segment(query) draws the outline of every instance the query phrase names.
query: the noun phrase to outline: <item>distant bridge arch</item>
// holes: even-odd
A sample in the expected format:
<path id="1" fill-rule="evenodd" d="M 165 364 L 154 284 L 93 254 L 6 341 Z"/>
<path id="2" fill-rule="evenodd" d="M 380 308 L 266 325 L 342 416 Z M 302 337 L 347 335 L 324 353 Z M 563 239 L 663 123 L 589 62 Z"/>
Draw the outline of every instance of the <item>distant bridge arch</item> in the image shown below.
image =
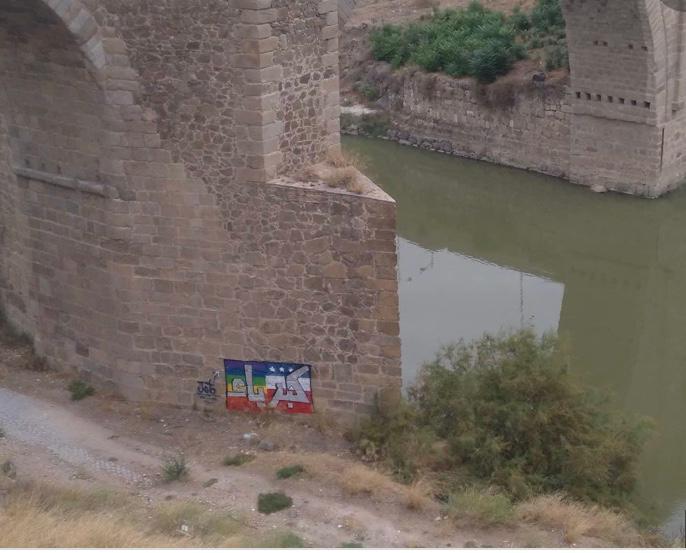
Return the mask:
<path id="1" fill-rule="evenodd" d="M 563 11 L 566 19 L 571 71 L 572 141 L 571 180 L 582 183 L 645 196 L 655 197 L 679 185 L 686 177 L 686 123 L 682 77 L 686 58 L 683 54 L 686 15 L 658 0 L 563 0 Z"/>

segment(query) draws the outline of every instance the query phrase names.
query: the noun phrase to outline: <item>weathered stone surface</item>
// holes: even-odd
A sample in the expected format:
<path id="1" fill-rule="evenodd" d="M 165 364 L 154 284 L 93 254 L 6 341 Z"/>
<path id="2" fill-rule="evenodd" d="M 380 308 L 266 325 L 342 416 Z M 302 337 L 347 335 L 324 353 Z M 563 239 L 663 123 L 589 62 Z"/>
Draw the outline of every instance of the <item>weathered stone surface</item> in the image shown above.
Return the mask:
<path id="1" fill-rule="evenodd" d="M 222 367 L 222 358 L 263 359 L 313 363 L 315 408 L 355 415 L 371 406 L 374 390 L 400 386 L 399 356 L 386 360 L 381 350 L 396 354 L 387 332 L 362 330 L 357 321 L 380 322 L 379 305 L 384 304 L 383 321 L 397 316 L 397 304 L 384 297 L 395 269 L 395 204 L 381 193 L 362 196 L 273 181 L 277 175 L 295 175 L 339 144 L 331 122 L 338 121 L 337 68 L 329 57 L 336 52 L 330 33 L 331 3 L 318 0 L 272 1 L 176 0 L 2 0 L 0 10 L 0 297 L 10 319 L 35 338 L 37 350 L 53 363 L 72 368 L 135 399 L 191 405 L 198 378 L 205 380 Z M 360 382 L 361 389 L 343 388 L 344 402 L 335 393 L 363 375 L 358 367 L 377 379 Z M 361 250 L 337 249 L 345 241 L 360 244 Z M 76 180 L 101 187 L 66 186 Z"/>

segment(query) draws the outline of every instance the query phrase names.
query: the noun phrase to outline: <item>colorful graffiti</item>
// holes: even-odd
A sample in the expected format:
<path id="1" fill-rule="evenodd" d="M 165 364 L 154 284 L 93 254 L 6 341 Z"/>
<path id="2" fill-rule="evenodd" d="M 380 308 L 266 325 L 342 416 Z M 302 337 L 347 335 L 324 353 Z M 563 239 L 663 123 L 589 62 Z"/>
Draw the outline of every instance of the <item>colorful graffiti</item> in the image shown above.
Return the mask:
<path id="1" fill-rule="evenodd" d="M 227 409 L 232 410 L 258 412 L 268 409 L 272 409 L 290 413 L 313 413 L 313 399 L 311 385 L 311 366 L 301 364 L 262 362 L 250 362 L 231 360 L 225 360 Z"/>

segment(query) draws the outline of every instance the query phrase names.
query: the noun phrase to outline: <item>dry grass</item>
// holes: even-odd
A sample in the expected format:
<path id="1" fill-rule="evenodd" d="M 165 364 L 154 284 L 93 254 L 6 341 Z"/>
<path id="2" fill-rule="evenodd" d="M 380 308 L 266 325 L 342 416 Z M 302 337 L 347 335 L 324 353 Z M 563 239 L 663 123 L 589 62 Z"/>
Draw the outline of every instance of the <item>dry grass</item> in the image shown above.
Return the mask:
<path id="1" fill-rule="evenodd" d="M 333 150 L 328 155 L 325 163 L 309 167 L 303 171 L 301 178 L 306 181 L 311 182 L 321 181 L 333 188 L 343 189 L 356 194 L 363 194 L 366 190 L 366 184 L 364 176 L 360 173 L 364 168 L 364 164 L 359 156 L 339 150 Z"/>
<path id="2" fill-rule="evenodd" d="M 323 171 L 320 178 L 329 186 L 333 188 L 340 188 L 356 194 L 363 194 L 366 190 L 364 179 L 360 172 L 354 166 L 339 168 L 328 168 Z"/>
<path id="3" fill-rule="evenodd" d="M 641 535 L 625 517 L 606 509 L 596 506 L 589 506 L 568 500 L 559 495 L 549 495 L 538 497 L 520 504 L 516 508 L 517 515 L 520 520 L 562 531 L 567 544 L 577 543 L 581 539 L 586 537 L 597 538 L 616 546 L 623 547 L 641 547 L 645 545 Z"/>
<path id="4" fill-rule="evenodd" d="M 167 503 L 157 507 L 149 507 L 141 501 L 121 493 L 105 490 L 88 491 L 82 487 L 62 488 L 32 483 L 14 483 L 0 479 L 0 547 L 24 548 L 65 547 L 69 548 L 232 547 L 279 546 L 293 542 L 296 536 L 275 533 L 260 536 L 259 543 L 242 533 L 244 527 L 236 517 L 225 511 L 213 511 L 199 504 L 186 502 Z"/>
<path id="5" fill-rule="evenodd" d="M 435 503 L 430 497 L 431 490 L 426 481 L 421 481 L 411 486 L 406 486 L 393 481 L 391 477 L 370 467 L 353 460 L 322 453 L 304 455 L 288 453 L 278 453 L 279 462 L 302 465 L 307 473 L 313 478 L 336 486 L 344 492 L 353 496 L 368 496 L 380 500 L 391 500 L 399 503 L 412 510 L 419 511 L 424 511 L 438 508 Z M 271 467 L 275 461 L 267 457 L 265 460 Z"/>
<path id="6" fill-rule="evenodd" d="M 327 156 L 327 164 L 335 168 L 354 167 L 360 171 L 364 171 L 366 169 L 366 165 L 363 159 L 358 154 L 351 152 L 340 150 L 331 150 Z"/>
<path id="7" fill-rule="evenodd" d="M 463 491 L 450 495 L 448 502 L 448 514 L 458 523 L 464 523 L 486 527 L 510 524 L 515 516 L 511 500 L 503 494 L 495 490 L 470 487 Z"/>
<path id="8" fill-rule="evenodd" d="M 432 502 L 430 498 L 432 494 L 432 487 L 427 480 L 421 479 L 408 486 L 404 496 L 404 503 L 407 508 L 414 511 L 423 511 L 427 509 L 431 506 Z"/>

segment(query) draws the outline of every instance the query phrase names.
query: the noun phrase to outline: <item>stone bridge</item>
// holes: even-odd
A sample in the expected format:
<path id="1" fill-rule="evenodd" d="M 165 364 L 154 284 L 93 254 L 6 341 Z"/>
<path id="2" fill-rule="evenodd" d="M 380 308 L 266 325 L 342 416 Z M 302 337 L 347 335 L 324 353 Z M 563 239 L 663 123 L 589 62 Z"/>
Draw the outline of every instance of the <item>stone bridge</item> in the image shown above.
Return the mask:
<path id="1" fill-rule="evenodd" d="M 686 176 L 686 116 L 685 109 L 686 90 L 683 78 L 686 61 L 686 13 L 674 9 L 668 5 L 678 5 L 681 0 L 563 0 L 570 54 L 572 122 L 570 179 L 576 182 L 654 198 L 681 184 Z"/>
<path id="2" fill-rule="evenodd" d="M 400 387 L 394 202 L 369 181 L 366 193 L 358 195 L 299 180 L 305 169 L 339 148 L 338 36 L 336 0 L 0 0 L 0 299 L 8 320 L 33 337 L 37 352 L 56 365 L 72 369 L 134 400 L 191 405 L 198 381 L 222 369 L 223 359 L 262 360 L 312 364 L 315 407 L 348 415 L 368 410 L 377 391 Z"/>

